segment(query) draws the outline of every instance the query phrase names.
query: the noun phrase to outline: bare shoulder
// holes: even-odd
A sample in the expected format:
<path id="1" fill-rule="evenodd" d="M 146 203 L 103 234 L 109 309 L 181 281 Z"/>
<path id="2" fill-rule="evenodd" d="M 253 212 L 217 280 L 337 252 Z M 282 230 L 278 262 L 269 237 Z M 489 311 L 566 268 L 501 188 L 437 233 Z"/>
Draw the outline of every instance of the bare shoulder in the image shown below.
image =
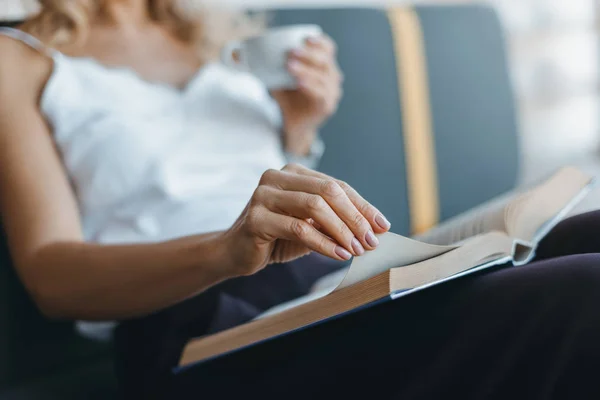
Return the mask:
<path id="1" fill-rule="evenodd" d="M 15 263 L 20 270 L 36 249 L 57 237 L 78 240 L 81 236 L 76 201 L 54 143 L 51 129 L 39 107 L 40 96 L 52 71 L 54 61 L 48 55 L 16 39 L 0 35 L 0 216 Z"/>
<path id="2" fill-rule="evenodd" d="M 11 104 L 13 100 L 37 100 L 51 73 L 53 66 L 53 62 L 51 58 L 45 54 L 16 39 L 4 35 L 0 35 L 0 104 L 6 107 L 9 96 L 11 101 L 7 104 Z"/>

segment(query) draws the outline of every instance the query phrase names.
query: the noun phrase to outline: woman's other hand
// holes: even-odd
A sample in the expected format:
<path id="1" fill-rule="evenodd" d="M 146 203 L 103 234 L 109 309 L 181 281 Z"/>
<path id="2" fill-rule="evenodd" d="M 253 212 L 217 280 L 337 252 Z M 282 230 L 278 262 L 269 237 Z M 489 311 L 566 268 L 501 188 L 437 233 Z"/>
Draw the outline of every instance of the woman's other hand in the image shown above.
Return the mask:
<path id="1" fill-rule="evenodd" d="M 337 260 L 347 260 L 354 256 L 360 256 L 366 251 L 375 249 L 379 243 L 375 234 L 380 234 L 389 230 L 390 224 L 384 216 L 346 183 L 298 165 L 289 165 L 280 170 L 270 170 L 264 173 L 258 186 L 245 210 L 231 229 L 224 234 L 230 244 L 232 266 L 238 267 L 238 273 L 244 275 L 255 273 L 269 264 L 290 261 L 314 251 Z"/>
<path id="2" fill-rule="evenodd" d="M 343 77 L 336 60 L 336 46 L 332 39 L 327 36 L 307 39 L 306 44 L 303 48 L 293 50 L 289 55 L 288 68 L 289 72 L 297 79 L 299 89 L 273 91 L 272 95 L 280 105 L 284 120 L 284 143 L 286 151 L 298 155 L 304 155 L 308 154 L 319 128 L 337 109 L 342 93 L 342 86 Z"/>

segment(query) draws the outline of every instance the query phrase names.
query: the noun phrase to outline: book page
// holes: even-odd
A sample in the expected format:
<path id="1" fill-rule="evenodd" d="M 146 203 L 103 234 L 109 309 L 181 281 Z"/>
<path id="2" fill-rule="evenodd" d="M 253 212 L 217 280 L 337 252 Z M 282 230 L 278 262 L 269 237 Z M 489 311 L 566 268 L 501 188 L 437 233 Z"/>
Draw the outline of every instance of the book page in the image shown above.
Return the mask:
<path id="1" fill-rule="evenodd" d="M 415 264 L 457 249 L 469 239 L 491 232 L 502 232 L 516 239 L 512 253 L 516 266 L 528 263 L 534 255 L 536 242 L 544 235 L 586 194 L 594 180 L 588 175 L 575 168 L 569 167 L 562 169 L 546 181 L 530 190 L 522 189 L 504 195 L 450 220 L 413 240 L 390 232 L 379 236 L 380 244 L 377 250 L 355 258 L 348 269 L 335 272 L 319 280 L 310 294 L 273 308 L 259 317 L 275 314 L 325 296 L 336 290 L 341 289 L 370 278 L 395 267 L 400 267 Z"/>
<path id="2" fill-rule="evenodd" d="M 190 341 L 184 351 L 180 361 L 182 366 L 195 362 L 204 361 L 246 347 L 254 345 L 287 333 L 299 330 L 385 299 L 393 299 L 404 289 L 411 285 L 420 285 L 409 290 L 419 290 L 439 282 L 502 262 L 510 261 L 511 239 L 502 233 L 496 233 L 497 238 L 490 235 L 469 240 L 464 246 L 446 252 L 441 248 L 418 246 L 428 256 L 434 257 L 421 262 L 389 269 L 403 260 L 385 266 L 379 271 L 384 271 L 371 278 L 331 292 L 325 296 L 302 304 L 298 301 L 270 312 L 270 317 L 260 319 L 211 335 Z M 375 250 L 366 256 L 363 267 L 369 269 L 378 263 Z M 412 244 L 403 238 L 392 238 L 382 246 L 397 244 L 401 245 Z M 374 263 L 367 262 L 370 257 L 374 257 Z M 388 255 L 397 251 L 390 248 Z M 399 253 L 400 258 L 405 257 L 404 253 Z M 413 256 L 409 262 L 420 257 Z M 351 269 L 361 265 L 357 262 Z M 438 257 L 433 255 L 442 251 Z"/>
<path id="3" fill-rule="evenodd" d="M 258 319 L 279 313 L 325 296 L 336 290 L 344 288 L 382 273 L 394 267 L 409 265 L 424 261 L 456 249 L 458 246 L 441 246 L 424 243 L 393 233 L 386 233 L 378 236 L 380 243 L 377 249 L 366 253 L 360 257 L 355 257 L 350 267 L 327 275 L 316 283 L 311 293 L 291 301 L 274 307 L 259 316 Z"/>
<path id="4" fill-rule="evenodd" d="M 573 167 L 567 167 L 560 170 L 548 180 L 510 204 L 507 210 L 507 232 L 513 237 L 530 242 L 535 243 L 542 239 L 552 227 L 556 225 L 590 190 L 594 181 L 593 177 Z"/>
<path id="5" fill-rule="evenodd" d="M 364 256 L 355 258 L 342 282 L 337 286 L 336 290 L 350 286 L 356 283 L 373 277 L 394 267 L 399 267 L 413 264 L 427 260 L 456 249 L 460 246 L 446 246 L 434 245 L 422 242 L 391 233 L 387 233 L 379 236 L 380 244 L 376 251 L 368 252 Z"/>
<path id="6" fill-rule="evenodd" d="M 440 245 L 445 245 L 462 242 L 467 239 L 481 234 L 493 231 L 506 232 L 505 215 L 507 206 L 511 201 L 519 196 L 519 192 L 513 191 L 483 204 L 448 220 L 421 235 L 415 236 L 415 239 L 423 242 Z"/>
<path id="7" fill-rule="evenodd" d="M 392 279 L 392 290 L 397 291 L 409 290 L 436 283 L 479 266 L 492 260 L 503 259 L 514 259 L 516 246 L 513 239 L 501 232 L 490 232 L 470 239 L 462 246 L 451 252 L 446 253 L 430 260 L 406 266 L 391 269 Z M 523 248 L 523 253 L 518 256 L 527 257 Z"/>
<path id="8" fill-rule="evenodd" d="M 589 187 L 593 181 L 592 177 L 573 167 L 565 167 L 552 176 L 541 183 L 532 187 L 525 187 L 517 189 L 466 212 L 445 222 L 425 233 L 414 238 L 427 243 L 444 245 L 451 243 L 459 243 L 471 237 L 493 231 L 500 231 L 505 232 L 510 236 L 535 244 L 558 222 L 587 194 Z"/>
<path id="9" fill-rule="evenodd" d="M 456 274 L 449 276 L 448 277 L 406 290 L 397 290 L 392 293 L 391 298 L 395 300 L 415 292 L 423 290 L 453 280 L 487 269 L 497 266 L 506 265 L 514 259 L 510 256 L 503 256 L 499 254 L 480 261 L 474 266 Z M 393 279 L 398 279 L 398 277 L 394 275 Z"/>

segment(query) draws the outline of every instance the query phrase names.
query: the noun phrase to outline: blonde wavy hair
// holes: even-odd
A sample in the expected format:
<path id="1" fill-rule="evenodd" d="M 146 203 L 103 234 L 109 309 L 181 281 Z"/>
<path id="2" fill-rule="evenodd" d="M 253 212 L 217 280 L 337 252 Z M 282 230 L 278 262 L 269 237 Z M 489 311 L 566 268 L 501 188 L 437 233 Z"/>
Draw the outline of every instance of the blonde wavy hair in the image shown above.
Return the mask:
<path id="1" fill-rule="evenodd" d="M 167 27 L 181 40 L 196 46 L 201 56 L 205 59 L 211 59 L 217 56 L 221 48 L 227 41 L 256 34 L 264 28 L 265 24 L 264 15 L 256 15 L 251 17 L 241 11 L 211 9 L 200 4 L 200 0 L 147 0 L 151 18 Z M 37 0 L 39 4 L 37 13 L 23 25 L 23 29 L 36 36 L 52 47 L 64 46 L 83 42 L 88 34 L 91 21 L 102 13 L 103 7 L 106 2 L 114 0 Z"/>

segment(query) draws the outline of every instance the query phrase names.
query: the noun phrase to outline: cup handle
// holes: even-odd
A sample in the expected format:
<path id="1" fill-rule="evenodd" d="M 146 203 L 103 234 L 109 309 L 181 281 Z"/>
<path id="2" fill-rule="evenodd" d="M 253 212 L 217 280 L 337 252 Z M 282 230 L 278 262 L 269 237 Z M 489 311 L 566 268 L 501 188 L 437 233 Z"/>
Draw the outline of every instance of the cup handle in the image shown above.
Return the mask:
<path id="1" fill-rule="evenodd" d="M 243 53 L 242 51 L 243 47 L 241 41 L 231 41 L 225 45 L 221 53 L 221 59 L 224 64 L 229 67 L 235 69 L 244 71 L 248 69 L 245 59 L 243 57 Z M 239 58 L 238 60 L 234 59 L 234 53 L 238 54 Z"/>

